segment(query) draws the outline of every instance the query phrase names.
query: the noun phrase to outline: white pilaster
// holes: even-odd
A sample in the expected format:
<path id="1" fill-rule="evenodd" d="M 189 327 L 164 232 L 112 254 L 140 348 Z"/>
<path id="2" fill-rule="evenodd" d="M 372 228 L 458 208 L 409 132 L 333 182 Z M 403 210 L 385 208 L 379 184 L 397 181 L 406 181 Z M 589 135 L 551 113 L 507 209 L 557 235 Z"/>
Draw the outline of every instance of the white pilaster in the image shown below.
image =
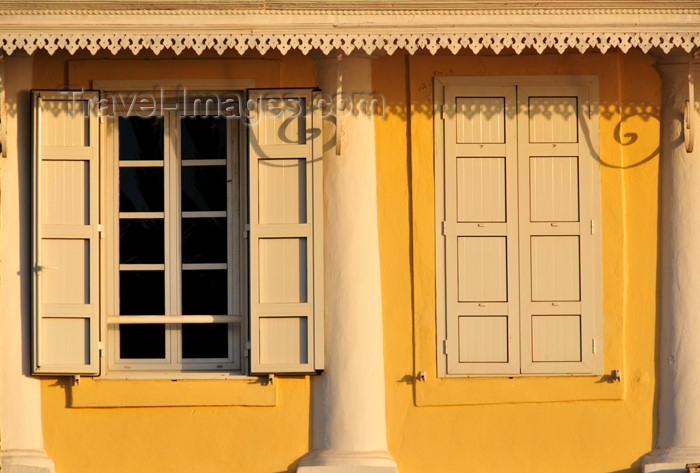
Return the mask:
<path id="1" fill-rule="evenodd" d="M 686 464 L 700 461 L 700 212 L 700 147 L 696 141 L 695 150 L 691 153 L 686 152 L 684 144 L 683 121 L 684 105 L 689 96 L 688 55 L 661 57 L 659 67 L 663 82 L 663 95 L 661 129 L 661 314 L 660 337 L 658 436 L 657 447 L 643 458 L 643 472 L 686 473 Z M 698 116 L 695 112 L 695 134 L 700 131 Z M 700 70 L 696 68 L 693 74 L 700 79 Z"/>
<path id="2" fill-rule="evenodd" d="M 331 120 L 324 120 L 323 141 L 324 178 L 325 352 L 325 372 L 312 380 L 312 450 L 299 461 L 298 473 L 396 472 L 396 465 L 387 448 L 382 316 L 378 238 L 375 139 L 373 118 L 361 113 L 339 118 L 340 154 L 336 152 L 336 128 Z M 353 93 L 372 93 L 370 56 L 360 57 L 344 57 L 339 64 L 336 57 L 320 57 L 317 61 L 317 81 L 324 91 L 333 95 L 341 88 L 346 97 L 352 97 Z"/>
<path id="3" fill-rule="evenodd" d="M 32 57 L 5 57 L 3 68 L 2 83 L 6 99 L 6 157 L 0 159 L 0 377 L 0 465 L 3 473 L 52 473 L 54 464 L 44 451 L 41 415 L 41 402 L 40 381 L 30 377 L 30 289 L 31 285 L 30 250 L 31 246 L 30 179 L 31 160 L 30 151 L 30 90 L 32 82 Z"/>

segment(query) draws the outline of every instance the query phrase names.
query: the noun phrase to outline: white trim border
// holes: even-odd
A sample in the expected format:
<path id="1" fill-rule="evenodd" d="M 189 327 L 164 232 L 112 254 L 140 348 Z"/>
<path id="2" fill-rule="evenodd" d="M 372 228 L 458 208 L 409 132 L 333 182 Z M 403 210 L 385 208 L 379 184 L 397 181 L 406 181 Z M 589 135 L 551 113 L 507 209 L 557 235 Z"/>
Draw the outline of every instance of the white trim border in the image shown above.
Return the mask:
<path id="1" fill-rule="evenodd" d="M 688 52 L 700 46 L 700 9 L 697 2 L 676 1 L 677 8 L 644 8 L 639 5 L 668 5 L 669 2 L 627 1 L 605 8 L 592 1 L 581 1 L 587 8 L 562 7 L 563 1 L 536 2 L 515 1 L 516 8 L 504 8 L 500 2 L 418 2 L 409 0 L 381 3 L 371 9 L 359 9 L 368 2 L 348 1 L 345 9 L 338 8 L 337 2 L 329 1 L 326 8 L 319 8 L 316 1 L 287 2 L 269 0 L 292 8 L 230 8 L 234 3 L 224 0 L 217 3 L 221 8 L 212 8 L 211 2 L 204 2 L 197 8 L 176 2 L 167 9 L 164 0 L 149 2 L 150 8 L 108 8 L 106 3 L 75 0 L 83 8 L 61 9 L 59 1 L 51 0 L 45 9 L 15 7 L 22 2 L 7 1 L 4 8 L 0 4 L 0 48 L 7 54 L 22 50 L 30 54 L 41 48 L 51 54 L 62 48 L 72 54 L 82 48 L 93 54 L 105 49 L 116 55 L 124 49 L 138 55 L 142 50 L 157 54 L 167 49 L 178 55 L 187 48 L 199 55 L 209 48 L 222 55 L 231 49 L 240 54 L 253 50 L 263 54 L 275 49 L 283 55 L 295 48 L 305 54 L 315 50 L 327 55 L 334 51 L 392 54 L 400 48 L 412 54 L 421 49 L 435 54 L 442 49 L 455 54 L 467 49 L 476 54 L 483 50 L 490 50 L 497 54 L 506 49 L 519 54 L 529 48 L 541 54 L 549 48 L 561 54 L 569 50 L 582 53 L 595 50 L 603 53 L 616 48 L 624 53 L 635 47 L 646 53 L 653 49 L 668 53 L 676 47 Z M 418 5 L 422 8 L 388 8 L 395 3 L 408 7 Z M 237 3 L 249 6 L 258 4 L 250 0 Z"/>
<path id="2" fill-rule="evenodd" d="M 433 54 L 444 48 L 455 54 L 466 48 L 477 54 L 483 49 L 489 49 L 497 54 L 508 48 L 519 54 L 525 49 L 533 49 L 540 54 L 551 47 L 561 54 L 570 49 L 584 54 L 588 50 L 597 50 L 604 53 L 614 47 L 625 53 L 632 48 L 639 48 L 644 54 L 657 47 L 666 54 L 675 48 L 680 48 L 689 53 L 696 47 L 700 47 L 700 31 L 681 33 L 522 33 L 415 34 L 373 35 L 369 34 L 347 35 L 313 34 L 297 35 L 273 34 L 251 35 L 215 34 L 42 34 L 1 34 L 0 47 L 7 55 L 23 49 L 29 55 L 42 48 L 52 55 L 59 49 L 64 49 L 73 55 L 78 49 L 86 49 L 93 55 L 102 50 L 108 50 L 115 55 L 122 50 L 130 50 L 135 56 L 142 50 L 149 50 L 157 55 L 166 48 L 178 55 L 186 49 L 192 49 L 199 55 L 207 49 L 213 49 L 220 55 L 229 50 L 236 50 L 240 55 L 250 50 L 264 54 L 273 49 L 285 54 L 292 49 L 297 49 L 304 54 L 316 49 L 327 55 L 337 49 L 346 54 L 361 51 L 370 54 L 379 50 L 391 55 L 398 49 L 405 49 L 410 55 L 423 48 Z"/>

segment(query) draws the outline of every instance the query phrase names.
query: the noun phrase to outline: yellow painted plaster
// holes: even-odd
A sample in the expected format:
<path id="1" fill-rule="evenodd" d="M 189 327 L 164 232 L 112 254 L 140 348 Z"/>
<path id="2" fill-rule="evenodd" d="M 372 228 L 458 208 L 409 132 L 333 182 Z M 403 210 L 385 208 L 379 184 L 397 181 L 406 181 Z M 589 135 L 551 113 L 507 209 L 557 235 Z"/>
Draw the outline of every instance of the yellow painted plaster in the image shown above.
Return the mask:
<path id="1" fill-rule="evenodd" d="M 227 471 L 253 473 L 294 471 L 297 460 L 310 449 L 310 389 L 308 377 L 286 377 L 277 379 L 273 387 L 247 378 L 228 380 L 83 380 L 75 387 L 65 378 L 44 379 L 42 383 L 42 413 L 46 451 L 55 463 L 57 473 L 207 473 Z M 34 63 L 34 88 L 51 89 L 69 84 L 90 88 L 92 80 L 201 79 L 254 79 L 256 87 L 314 87 L 313 61 L 299 53 L 291 53 L 282 60 L 280 55 L 226 59 L 211 54 L 208 58 L 187 54 L 175 61 L 167 56 L 135 59 L 126 53 L 115 59 L 101 52 L 96 58 L 86 54 L 69 55 L 59 52 L 52 56 L 39 52 Z"/>
<path id="2" fill-rule="evenodd" d="M 402 473 L 448 472 L 638 472 L 639 458 L 652 448 L 655 434 L 655 359 L 657 312 L 658 151 L 659 131 L 660 81 L 649 56 L 635 53 L 500 56 L 404 55 L 400 53 L 373 61 L 374 91 L 385 95 L 387 116 L 376 120 L 380 248 L 383 299 L 389 447 Z M 603 249 L 604 370 L 622 369 L 622 383 L 614 384 L 601 377 L 464 378 L 436 377 L 434 200 L 432 99 L 433 76 L 510 75 L 520 74 L 595 74 L 600 78 L 601 186 Z M 72 407 L 71 392 L 90 387 L 88 382 L 71 389 L 65 380 L 47 379 L 42 382 L 42 409 L 46 449 L 56 464 L 57 473 L 168 472 L 292 472 L 297 459 L 310 448 L 309 378 L 277 378 L 275 406 Z M 247 56 L 244 60 L 208 55 L 204 59 L 185 52 L 178 61 L 162 61 L 145 53 L 146 61 L 98 62 L 112 56 L 37 52 L 33 87 L 56 88 L 70 81 L 87 87 L 91 79 L 254 78 L 259 87 L 313 87 L 313 62 L 302 54 Z M 212 381 L 196 380 L 142 384 L 140 395 L 153 399 L 177 397 L 178 388 L 198 381 L 204 391 Z M 93 405 L 120 405 L 134 382 L 111 379 Z M 419 369 L 429 373 L 426 383 L 417 384 L 412 380 Z"/>
<path id="3" fill-rule="evenodd" d="M 651 58 L 635 52 L 628 54 L 554 54 L 511 56 L 396 55 L 374 61 L 374 89 L 388 98 L 388 117 L 376 120 L 380 247 L 382 269 L 389 447 L 402 473 L 435 472 L 608 472 L 639 471 L 639 458 L 652 448 L 655 429 L 655 362 L 657 303 L 657 224 L 660 81 Z M 440 76 L 499 75 L 532 75 L 581 74 L 599 76 L 603 270 L 604 370 L 621 369 L 622 383 L 612 383 L 609 377 L 438 378 L 436 372 L 434 186 L 433 159 L 433 77 Z M 418 370 L 426 370 L 426 383 L 413 381 Z"/>

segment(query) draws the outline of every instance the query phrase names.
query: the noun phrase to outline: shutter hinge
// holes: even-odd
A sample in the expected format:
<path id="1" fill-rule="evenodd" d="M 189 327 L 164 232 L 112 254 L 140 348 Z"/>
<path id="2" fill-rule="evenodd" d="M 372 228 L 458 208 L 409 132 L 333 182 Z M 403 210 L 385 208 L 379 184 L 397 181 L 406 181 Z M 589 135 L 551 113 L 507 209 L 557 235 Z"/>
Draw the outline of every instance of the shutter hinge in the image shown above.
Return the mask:
<path id="1" fill-rule="evenodd" d="M 243 238 L 246 239 L 249 237 L 250 229 L 250 224 L 245 224 L 243 232 Z"/>
<path id="2" fill-rule="evenodd" d="M 590 231 L 591 235 L 594 235 L 595 233 L 595 224 L 594 220 L 591 220 L 590 223 Z"/>
<path id="3" fill-rule="evenodd" d="M 446 236 L 446 221 L 442 221 L 441 224 L 441 232 L 443 236 Z"/>
<path id="4" fill-rule="evenodd" d="M 99 232 L 99 237 L 100 239 L 104 239 L 104 228 L 102 224 L 98 224 L 97 226 L 98 234 Z"/>
<path id="5" fill-rule="evenodd" d="M 594 337 L 592 340 L 592 353 L 595 354 L 596 352 L 596 340 Z"/>
<path id="6" fill-rule="evenodd" d="M 445 338 L 443 341 L 443 345 L 442 350 L 445 355 L 447 354 L 447 341 Z"/>
<path id="7" fill-rule="evenodd" d="M 245 347 L 244 350 L 245 350 L 247 354 L 249 354 L 251 349 L 251 343 L 250 341 L 246 341 Z"/>
<path id="8" fill-rule="evenodd" d="M 445 120 L 445 118 L 446 104 L 442 104 L 440 107 L 440 118 L 443 120 Z"/>

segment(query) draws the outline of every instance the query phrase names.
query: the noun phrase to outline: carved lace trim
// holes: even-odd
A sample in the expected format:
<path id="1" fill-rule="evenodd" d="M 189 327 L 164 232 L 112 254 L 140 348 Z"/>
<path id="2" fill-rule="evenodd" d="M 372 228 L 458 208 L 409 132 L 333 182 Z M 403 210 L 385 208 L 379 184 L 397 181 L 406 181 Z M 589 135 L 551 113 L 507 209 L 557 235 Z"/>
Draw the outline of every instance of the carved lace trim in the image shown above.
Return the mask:
<path id="1" fill-rule="evenodd" d="M 44 49 L 51 55 L 58 49 L 64 49 L 73 54 L 79 49 L 86 49 L 93 54 L 104 48 L 115 54 L 122 50 L 129 50 L 135 55 L 143 49 L 159 54 L 163 49 L 169 49 L 178 54 L 189 48 L 200 54 L 207 49 L 212 49 L 221 54 L 232 49 L 242 54 L 249 50 L 254 50 L 264 54 L 270 50 L 277 50 L 283 54 L 296 48 L 305 54 L 317 49 L 327 55 L 337 49 L 347 54 L 363 50 L 367 55 L 380 50 L 392 55 L 397 49 L 405 49 L 410 55 L 422 48 L 434 54 L 443 47 L 455 54 L 465 48 L 476 54 L 483 49 L 489 49 L 498 54 L 505 49 L 510 49 L 519 54 L 527 47 L 541 53 L 548 48 L 553 48 L 561 54 L 570 49 L 583 53 L 589 50 L 597 50 L 604 53 L 613 47 L 625 52 L 634 47 L 646 52 L 657 46 L 666 54 L 676 46 L 687 52 L 700 45 L 700 31 L 664 33 L 527 33 L 411 34 L 225 34 L 119 34 L 1 33 L 0 47 L 8 54 L 21 49 L 31 54 L 38 49 Z"/>

